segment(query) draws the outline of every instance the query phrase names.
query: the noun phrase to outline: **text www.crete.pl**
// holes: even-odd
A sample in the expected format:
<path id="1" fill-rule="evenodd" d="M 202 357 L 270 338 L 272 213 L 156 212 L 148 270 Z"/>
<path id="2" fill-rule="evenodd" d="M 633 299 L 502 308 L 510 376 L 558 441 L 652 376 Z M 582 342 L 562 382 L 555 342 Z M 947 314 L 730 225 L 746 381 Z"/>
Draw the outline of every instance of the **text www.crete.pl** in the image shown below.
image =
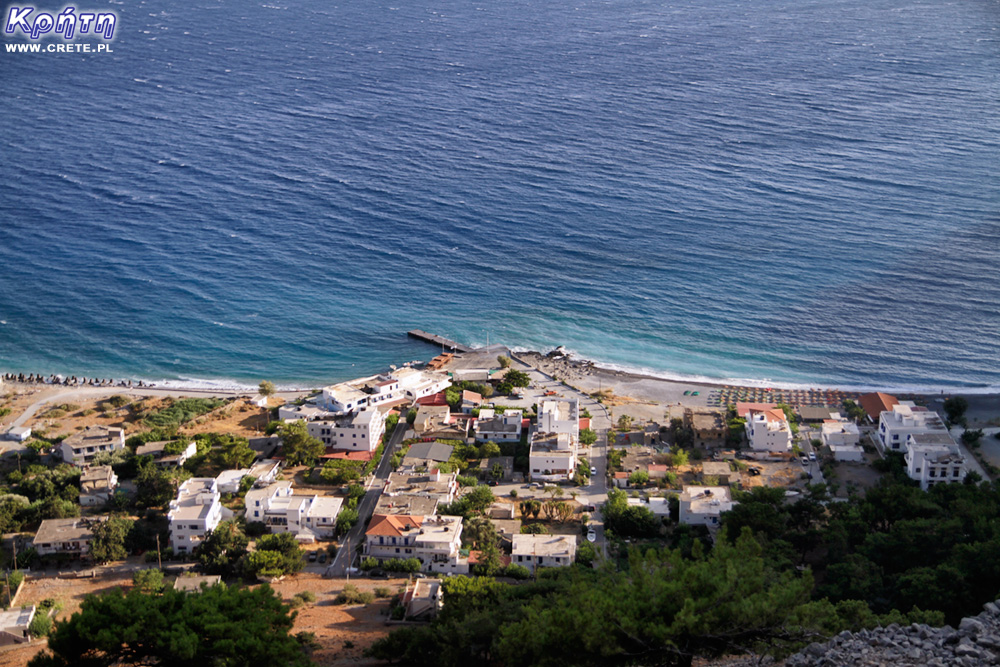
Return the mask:
<path id="1" fill-rule="evenodd" d="M 46 45 L 34 43 L 5 43 L 7 53 L 113 53 L 110 44 L 98 44 L 94 45 L 87 43 L 51 43 Z"/>

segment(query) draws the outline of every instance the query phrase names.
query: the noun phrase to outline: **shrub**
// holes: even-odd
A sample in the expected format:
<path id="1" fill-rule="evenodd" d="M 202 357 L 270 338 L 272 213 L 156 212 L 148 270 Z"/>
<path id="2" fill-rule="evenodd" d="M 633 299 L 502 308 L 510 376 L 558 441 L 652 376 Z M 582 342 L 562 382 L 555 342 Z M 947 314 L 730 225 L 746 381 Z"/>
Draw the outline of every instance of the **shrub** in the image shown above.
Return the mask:
<path id="1" fill-rule="evenodd" d="M 292 606 L 297 608 L 306 604 L 310 604 L 315 602 L 317 598 L 315 594 L 311 591 L 302 591 L 294 595 L 292 599 Z"/>
<path id="2" fill-rule="evenodd" d="M 498 573 L 499 576 L 522 580 L 530 578 L 530 571 L 524 566 L 513 563 L 503 568 Z"/>
<path id="3" fill-rule="evenodd" d="M 373 557 L 368 556 L 363 558 L 360 566 L 362 570 L 368 570 L 375 569 L 378 565 L 378 561 Z"/>
<path id="4" fill-rule="evenodd" d="M 37 637 L 44 637 L 48 636 L 52 629 L 52 620 L 48 613 L 36 613 L 29 626 L 29 631 L 32 636 Z"/>
<path id="5" fill-rule="evenodd" d="M 347 583 L 342 591 L 335 600 L 336 604 L 369 604 L 374 601 L 375 597 L 373 593 L 368 591 L 362 592 L 353 584 Z"/>
<path id="6" fill-rule="evenodd" d="M 387 598 L 392 596 L 393 592 L 391 588 L 387 586 L 379 586 L 374 589 L 374 593 L 376 597 L 381 598 Z"/>

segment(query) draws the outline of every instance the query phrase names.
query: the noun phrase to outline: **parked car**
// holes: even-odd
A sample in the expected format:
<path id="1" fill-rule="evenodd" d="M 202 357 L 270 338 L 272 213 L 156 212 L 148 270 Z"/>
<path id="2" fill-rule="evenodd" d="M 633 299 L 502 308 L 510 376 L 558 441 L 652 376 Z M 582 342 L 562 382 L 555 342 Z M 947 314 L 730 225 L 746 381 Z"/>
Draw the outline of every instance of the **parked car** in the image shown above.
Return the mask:
<path id="1" fill-rule="evenodd" d="M 598 473 L 597 469 L 595 466 L 591 466 L 590 471 L 592 476 L 593 475 L 597 475 Z"/>
<path id="2" fill-rule="evenodd" d="M 809 456 L 810 461 L 816 461 L 817 459 L 816 453 L 815 452 L 811 452 L 810 451 Z"/>
<path id="3" fill-rule="evenodd" d="M 318 557 L 318 553 L 315 551 L 310 551 L 308 557 L 308 561 L 310 562 L 314 562 L 316 561 Z"/>
<path id="4" fill-rule="evenodd" d="M 592 528 L 588 530 L 587 536 L 587 540 L 591 542 L 596 542 L 596 531 Z"/>
<path id="5" fill-rule="evenodd" d="M 802 464 L 804 465 L 808 465 L 809 461 L 808 457 L 804 455 L 803 454 L 800 458 Z"/>
<path id="6" fill-rule="evenodd" d="M 318 559 L 319 563 L 326 563 L 327 559 L 327 552 L 323 551 L 319 553 Z"/>

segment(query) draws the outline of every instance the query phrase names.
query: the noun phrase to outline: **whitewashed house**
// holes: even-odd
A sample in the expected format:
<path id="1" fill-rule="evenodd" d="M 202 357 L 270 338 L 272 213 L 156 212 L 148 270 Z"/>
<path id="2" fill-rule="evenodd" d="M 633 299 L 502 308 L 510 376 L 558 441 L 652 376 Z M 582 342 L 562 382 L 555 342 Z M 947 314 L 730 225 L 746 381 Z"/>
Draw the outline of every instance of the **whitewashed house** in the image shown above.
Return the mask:
<path id="1" fill-rule="evenodd" d="M 882 412 L 880 416 L 878 434 L 879 441 L 884 451 L 904 451 L 910 435 L 915 434 L 948 433 L 943 421 L 937 413 L 921 406 L 917 406 L 911 401 L 902 401 L 893 406 L 892 410 Z"/>
<path id="2" fill-rule="evenodd" d="M 416 558 L 421 561 L 423 570 L 428 572 L 462 574 L 469 573 L 468 558 L 461 555 L 462 518 L 453 516 L 439 516 L 383 515 L 377 514 L 372 517 L 366 533 L 364 555 L 375 558 L 381 562 L 392 559 Z"/>
<path id="3" fill-rule="evenodd" d="M 761 410 L 751 409 L 746 420 L 745 429 L 751 448 L 757 451 L 765 451 L 775 453 L 783 453 L 792 450 L 792 433 L 785 414 L 780 408 Z"/>
<path id="4" fill-rule="evenodd" d="M 967 462 L 959 447 L 947 432 L 943 433 L 910 433 L 907 438 L 905 458 L 908 477 L 920 483 L 921 488 L 925 490 L 936 484 L 962 482 L 968 473 Z"/>
<path id="5" fill-rule="evenodd" d="M 525 567 L 532 573 L 539 567 L 565 567 L 571 565 L 575 560 L 577 548 L 577 536 L 567 535 L 525 534 L 513 534 L 512 539 L 512 548 L 511 563 Z"/>
<path id="6" fill-rule="evenodd" d="M 60 443 L 57 449 L 60 453 L 64 461 L 80 467 L 90 463 L 95 457 L 101 454 L 117 451 L 125 448 L 125 436 L 122 428 L 93 425 L 69 436 Z"/>
<path id="7" fill-rule="evenodd" d="M 730 488 L 723 486 L 706 487 L 700 486 L 690 486 L 685 488 L 679 496 L 679 522 L 692 525 L 718 526 L 722 512 L 730 511 L 736 503 L 732 500 Z"/>
<path id="8" fill-rule="evenodd" d="M 176 553 L 191 553 L 201 544 L 205 537 L 215 529 L 222 520 L 231 518 L 232 512 L 221 505 L 221 498 L 215 478 L 190 478 L 184 482 L 178 490 L 177 497 L 170 502 L 168 516 L 170 534 L 169 545 Z"/>

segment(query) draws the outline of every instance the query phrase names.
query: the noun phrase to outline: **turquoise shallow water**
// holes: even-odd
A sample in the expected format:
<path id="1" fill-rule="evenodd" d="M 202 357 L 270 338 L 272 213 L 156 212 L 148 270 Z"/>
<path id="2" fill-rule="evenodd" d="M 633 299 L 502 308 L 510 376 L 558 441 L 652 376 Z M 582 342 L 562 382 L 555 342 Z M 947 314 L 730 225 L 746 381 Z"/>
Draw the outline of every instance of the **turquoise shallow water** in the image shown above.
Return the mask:
<path id="1" fill-rule="evenodd" d="M 546 349 L 560 344 L 598 361 L 673 375 L 863 386 L 1000 386 L 1000 285 L 995 276 L 1000 246 L 1000 4 L 818 1 L 505 3 L 237 2 L 123 2 L 114 54 L 59 56 L 2 53 L 0 119 L 0 366 L 5 370 L 183 380 L 310 384 L 340 379 L 434 353 L 403 334 L 415 326 L 467 341 Z"/>

